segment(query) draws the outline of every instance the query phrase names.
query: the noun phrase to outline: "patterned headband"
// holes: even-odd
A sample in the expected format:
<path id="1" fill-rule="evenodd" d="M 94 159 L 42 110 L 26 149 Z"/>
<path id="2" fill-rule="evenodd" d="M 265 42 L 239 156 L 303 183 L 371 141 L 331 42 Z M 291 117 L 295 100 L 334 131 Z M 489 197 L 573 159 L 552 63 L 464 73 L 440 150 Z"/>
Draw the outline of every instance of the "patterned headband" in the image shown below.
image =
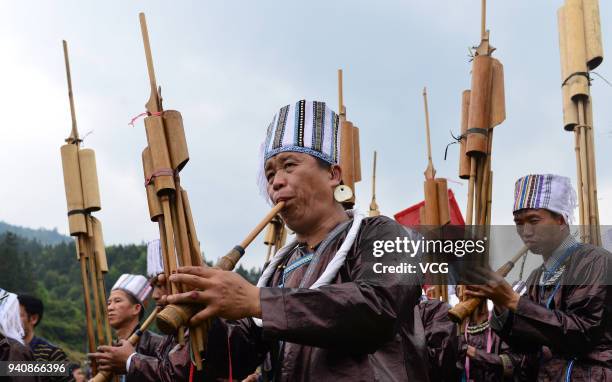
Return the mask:
<path id="1" fill-rule="evenodd" d="M 573 222 L 574 210 L 576 206 L 576 195 L 569 178 L 563 176 L 551 174 L 533 174 L 522 177 L 516 181 L 515 186 L 514 202 L 513 213 L 522 209 L 546 209 L 562 215 L 568 225 Z"/>

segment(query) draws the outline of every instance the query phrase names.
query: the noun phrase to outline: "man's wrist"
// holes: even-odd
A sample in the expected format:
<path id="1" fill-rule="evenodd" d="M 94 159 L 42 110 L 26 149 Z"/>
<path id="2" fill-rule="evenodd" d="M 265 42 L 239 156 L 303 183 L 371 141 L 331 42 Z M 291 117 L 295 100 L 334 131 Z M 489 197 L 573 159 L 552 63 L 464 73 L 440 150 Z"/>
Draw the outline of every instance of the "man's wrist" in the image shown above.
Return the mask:
<path id="1" fill-rule="evenodd" d="M 512 295 L 512 296 L 506 306 L 510 311 L 515 312 L 517 310 L 520 297 L 521 296 L 517 293 L 515 291 Z"/>
<path id="2" fill-rule="evenodd" d="M 253 303 L 252 302 L 251 312 L 250 316 L 253 317 L 258 318 L 262 318 L 262 314 L 260 296 L 260 288 L 256 287 L 254 287 L 252 295 L 252 299 Z"/>
<path id="3" fill-rule="evenodd" d="M 130 373 L 129 372 L 131 361 L 133 356 L 137 354 L 138 353 L 134 351 L 133 353 L 129 355 L 126 361 L 126 373 Z"/>

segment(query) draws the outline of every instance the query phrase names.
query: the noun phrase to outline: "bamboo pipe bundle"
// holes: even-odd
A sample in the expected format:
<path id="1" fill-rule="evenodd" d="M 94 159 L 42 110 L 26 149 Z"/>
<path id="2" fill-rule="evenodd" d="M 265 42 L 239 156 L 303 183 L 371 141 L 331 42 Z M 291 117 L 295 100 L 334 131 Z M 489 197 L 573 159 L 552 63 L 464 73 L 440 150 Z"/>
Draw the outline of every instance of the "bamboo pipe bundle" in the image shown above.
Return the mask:
<path id="1" fill-rule="evenodd" d="M 197 236 L 187 192 L 182 188 L 179 173 L 190 159 L 181 114 L 174 110 L 163 110 L 161 97 L 157 86 L 145 15 L 142 12 L 139 16 L 150 86 L 150 97 L 146 104 L 148 115 L 144 121 L 148 147 L 142 152 L 143 171 L 145 179 L 150 219 L 158 223 L 166 281 L 171 273 L 175 273 L 178 266 L 201 266 L 203 262 L 200 246 Z M 204 335 L 202 327 L 191 328 L 190 344 L 197 369 L 201 369 L 201 354 L 204 350 Z M 189 287 L 168 282 L 167 286 L 170 293 L 190 291 Z M 183 324 L 179 332 L 184 330 Z M 182 342 L 182 334 L 178 338 Z"/>
<path id="2" fill-rule="evenodd" d="M 579 198 L 581 240 L 595 245 L 601 245 L 601 237 L 597 196 L 596 163 L 595 164 L 592 109 L 592 100 L 590 94 L 589 71 L 600 65 L 603 60 L 603 50 L 601 42 L 601 31 L 598 0 L 566 0 L 564 4 L 558 11 L 559 41 L 561 65 L 562 91 L 564 130 L 573 131 L 575 136 L 574 148 L 576 156 L 578 200 Z"/>
<path id="3" fill-rule="evenodd" d="M 190 318 L 203 307 L 196 305 L 168 305 L 157 315 L 157 326 L 163 334 L 172 334 L 177 332 L 179 328 L 188 324 Z M 255 227 L 240 244 L 231 249 L 225 256 L 218 260 L 215 267 L 224 270 L 229 271 L 233 270 L 237 263 L 244 254 L 246 249 L 255 238 L 270 222 L 280 211 L 284 206 L 284 202 L 278 202 L 272 209 Z"/>
<path id="4" fill-rule="evenodd" d="M 489 196 L 492 192 L 491 171 L 491 159 L 493 132 L 493 128 L 503 122 L 506 118 L 503 64 L 491 56 L 495 49 L 490 44 L 490 34 L 486 27 L 486 0 L 482 0 L 481 11 L 481 41 L 476 50 L 476 55 L 473 61 L 471 90 L 469 96 L 469 102 L 464 98 L 468 97 L 464 91 L 462 102 L 462 124 L 467 117 L 467 131 L 466 154 L 469 158 L 469 178 L 466 217 L 466 224 L 490 224 L 490 212 L 491 204 Z M 460 165 L 460 175 L 464 176 L 467 169 L 467 161 Z"/>
<path id="5" fill-rule="evenodd" d="M 64 40 L 63 45 L 72 122 L 71 134 L 60 150 L 61 154 L 68 214 L 69 227 L 71 235 L 75 237 L 77 257 L 80 264 L 86 319 L 88 346 L 89 351 L 94 352 L 97 345 L 110 344 L 112 339 L 106 309 L 106 300 L 104 282 L 104 274 L 109 271 L 103 241 L 101 223 L 90 214 L 101 209 L 97 171 L 94 151 L 90 149 L 81 149 L 76 120 L 68 55 L 67 44 Z M 95 362 L 93 366 L 94 372 L 96 368 Z"/>
<path id="6" fill-rule="evenodd" d="M 424 173 L 425 178 L 424 185 L 424 205 L 419 211 L 421 224 L 425 225 L 427 230 L 435 231 L 435 229 L 450 223 L 450 214 L 447 183 L 446 179 L 440 178 L 435 178 L 436 172 L 433 163 L 432 157 L 430 127 L 429 113 L 427 97 L 427 89 L 423 88 L 423 94 L 426 134 L 427 161 L 428 163 Z M 440 299 L 446 303 L 448 300 L 448 281 L 446 275 L 438 274 L 434 274 L 431 281 L 434 285 L 433 298 Z M 437 254 L 428 254 L 432 262 Z"/>
<path id="7" fill-rule="evenodd" d="M 479 91 L 471 90 L 469 103 L 466 154 L 469 158 L 470 166 L 468 192 L 468 203 L 466 217 L 466 223 L 470 225 L 475 224 L 486 225 L 490 223 L 488 218 L 490 206 L 487 201 L 491 182 L 490 176 L 493 134 L 493 128 L 503 122 L 506 117 L 504 88 L 503 65 L 497 60 L 488 56 L 477 56 L 476 58 L 482 57 L 481 62 L 486 63 L 477 71 L 473 70 L 473 78 L 481 75 L 481 79 L 472 80 L 472 84 L 479 86 Z M 463 97 L 463 105 L 467 104 L 465 91 Z M 472 113 L 480 114 L 472 118 Z M 477 102 L 478 107 L 472 105 Z"/>

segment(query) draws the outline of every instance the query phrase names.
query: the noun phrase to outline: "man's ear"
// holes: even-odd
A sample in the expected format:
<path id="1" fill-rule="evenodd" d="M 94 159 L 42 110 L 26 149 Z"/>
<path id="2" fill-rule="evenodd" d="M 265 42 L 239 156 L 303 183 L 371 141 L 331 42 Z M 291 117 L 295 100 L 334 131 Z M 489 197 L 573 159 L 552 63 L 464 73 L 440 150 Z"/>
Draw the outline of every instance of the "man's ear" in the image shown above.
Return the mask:
<path id="1" fill-rule="evenodd" d="M 37 314 L 33 314 L 29 316 L 29 320 L 32 325 L 32 326 L 36 326 L 39 322 L 40 320 L 40 316 Z"/>
<path id="2" fill-rule="evenodd" d="M 333 183 L 332 184 L 334 187 L 340 185 L 340 184 L 342 180 L 342 170 L 340 166 L 338 165 L 332 165 L 330 169 L 330 179 Z"/>

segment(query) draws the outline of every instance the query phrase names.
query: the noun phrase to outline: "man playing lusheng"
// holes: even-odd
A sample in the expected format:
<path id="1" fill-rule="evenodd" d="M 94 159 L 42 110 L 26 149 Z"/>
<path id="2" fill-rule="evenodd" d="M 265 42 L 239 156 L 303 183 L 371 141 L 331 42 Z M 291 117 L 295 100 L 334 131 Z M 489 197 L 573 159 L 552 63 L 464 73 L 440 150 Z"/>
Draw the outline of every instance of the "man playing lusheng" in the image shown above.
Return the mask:
<path id="1" fill-rule="evenodd" d="M 188 335 L 181 345 L 176 335 L 165 336 L 157 347 L 154 355 L 146 355 L 134 351 L 128 358 L 130 362 L 126 360 L 127 376 L 129 380 L 140 381 L 187 381 L 190 375 L 199 376 L 192 367 L 189 351 L 189 342 Z M 161 298 L 167 294 L 165 283 L 159 281 L 164 271 L 160 245 L 160 240 L 154 240 L 147 245 L 147 275 L 150 279 L 150 283 L 153 287 L 152 297 L 156 303 L 160 302 Z"/>
<path id="2" fill-rule="evenodd" d="M 288 227 L 296 233 L 296 240 L 278 251 L 255 287 L 236 273 L 212 268 L 183 267 L 170 279 L 202 290 L 169 296 L 169 303 L 202 303 L 207 306 L 193 317 L 192 324 L 217 316 L 228 320 L 215 320 L 210 331 L 204 371 L 214 378 L 224 377 L 245 378 L 268 356 L 274 381 L 376 381 L 427 381 L 427 365 L 423 329 L 415 330 L 414 308 L 421 295 L 418 275 L 394 274 L 375 274 L 372 269 L 375 262 L 393 265 L 410 258 L 404 254 L 392 252 L 376 259 L 372 254 L 374 240 L 393 240 L 406 237 L 408 233 L 401 225 L 384 216 L 365 218 L 354 211 L 346 211 L 334 197 L 334 190 L 341 182 L 339 155 L 340 130 L 338 116 L 321 102 L 302 101 L 282 107 L 269 126 L 262 150 L 263 184 L 272 203 L 285 202 L 281 215 Z M 227 354 L 231 357 L 231 372 Z"/>
<path id="3" fill-rule="evenodd" d="M 517 294 L 504 279 L 494 274 L 488 273 L 489 279 L 476 286 L 470 286 L 469 295 L 490 298 L 495 304 L 495 313 L 491 324 L 499 334 L 514 350 L 531 353 L 538 368 L 538 381 L 612 381 L 612 291 L 610 283 L 612 255 L 603 249 L 587 244 L 577 243 L 571 234 L 569 224 L 575 208 L 575 194 L 567 177 L 548 175 L 529 175 L 519 179 L 515 187 L 514 219 L 521 238 L 533 253 L 542 255 L 544 264 L 533 271 L 527 281 L 526 295 Z"/>
<path id="4" fill-rule="evenodd" d="M 122 274 L 111 290 L 107 304 L 109 324 L 114 330 L 120 346 L 99 346 L 96 353 L 92 353 L 87 356 L 97 360 L 99 369 L 104 371 L 119 372 L 126 374 L 129 369 L 129 357 L 133 354 L 138 353 L 150 356 L 154 356 L 162 337 L 148 330 L 143 332 L 138 343 L 134 348 L 127 340 L 139 327 L 140 323 L 144 316 L 144 304 L 152 289 L 147 279 L 141 275 Z M 121 380 L 127 380 L 122 375 Z"/>

